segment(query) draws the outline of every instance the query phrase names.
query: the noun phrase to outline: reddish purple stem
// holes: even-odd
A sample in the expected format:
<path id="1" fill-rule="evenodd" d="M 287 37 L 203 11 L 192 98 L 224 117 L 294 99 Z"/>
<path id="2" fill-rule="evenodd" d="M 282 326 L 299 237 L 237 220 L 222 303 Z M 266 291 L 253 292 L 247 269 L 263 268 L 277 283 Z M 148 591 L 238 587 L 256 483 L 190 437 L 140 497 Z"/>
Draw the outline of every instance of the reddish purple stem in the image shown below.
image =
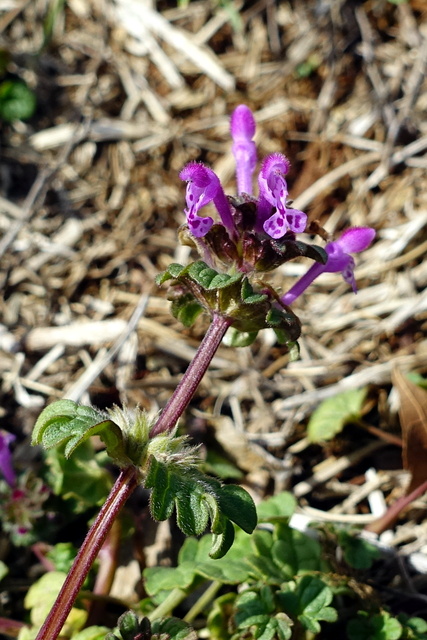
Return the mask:
<path id="1" fill-rule="evenodd" d="M 186 408 L 205 373 L 223 338 L 227 330 L 231 323 L 228 319 L 218 315 L 214 315 L 212 322 L 194 358 L 190 364 L 183 377 L 161 414 L 158 420 L 150 432 L 150 438 L 174 428 L 179 418 Z"/>
<path id="2" fill-rule="evenodd" d="M 103 544 L 110 529 L 122 507 L 137 486 L 139 479 L 139 473 L 136 467 L 132 466 L 122 470 L 95 521 L 88 533 L 75 559 L 70 571 L 46 620 L 37 635 L 36 640 L 56 640 L 74 603 L 80 589 L 99 551 Z"/>
<path id="3" fill-rule="evenodd" d="M 111 528 L 121 509 L 139 483 L 139 472 L 136 467 L 130 466 L 120 472 L 119 476 L 82 545 L 53 607 L 38 634 L 35 640 L 56 640 L 77 597 L 79 591 Z M 182 379 L 150 433 L 151 437 L 167 431 L 171 431 L 186 408 L 217 350 L 232 321 L 221 316 L 214 315 L 212 322 L 194 357 Z"/>

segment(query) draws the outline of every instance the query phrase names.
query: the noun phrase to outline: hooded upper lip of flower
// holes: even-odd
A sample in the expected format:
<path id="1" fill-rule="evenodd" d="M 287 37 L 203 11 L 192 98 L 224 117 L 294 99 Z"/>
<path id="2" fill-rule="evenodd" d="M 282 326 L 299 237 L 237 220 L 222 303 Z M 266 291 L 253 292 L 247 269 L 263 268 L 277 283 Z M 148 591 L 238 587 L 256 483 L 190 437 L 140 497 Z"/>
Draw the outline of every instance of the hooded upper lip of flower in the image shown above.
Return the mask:
<path id="1" fill-rule="evenodd" d="M 284 154 L 276 153 L 268 155 L 262 163 L 258 178 L 259 198 L 252 197 L 252 178 L 257 160 L 255 144 L 253 140 L 255 132 L 255 120 L 251 111 L 246 105 L 239 105 L 234 111 L 231 117 L 230 130 L 233 141 L 232 150 L 235 157 L 238 193 L 256 206 L 256 215 L 252 232 L 260 238 L 270 237 L 274 240 L 279 240 L 288 233 L 295 234 L 304 232 L 307 224 L 307 215 L 303 212 L 288 206 L 288 186 L 285 178 L 290 168 L 290 162 Z M 191 162 L 180 172 L 180 179 L 187 181 L 186 202 L 187 206 L 185 212 L 190 233 L 197 238 L 201 238 L 209 232 L 214 222 L 212 218 L 199 216 L 200 208 L 213 201 L 220 216 L 222 223 L 232 241 L 238 240 L 239 234 L 233 215 L 234 209 L 225 195 L 219 179 L 211 169 L 200 163 Z M 354 276 L 354 260 L 351 254 L 361 252 L 370 245 L 375 235 L 375 231 L 368 227 L 358 227 L 346 230 L 337 241 L 328 243 L 325 248 L 328 258 L 326 264 L 315 263 L 281 300 L 285 305 L 293 302 L 317 276 L 324 272 L 341 272 L 344 278 L 352 287 L 355 293 L 357 289 Z"/>
<path id="2" fill-rule="evenodd" d="M 280 239 L 289 231 L 300 233 L 306 229 L 307 215 L 303 212 L 287 206 L 288 188 L 284 176 L 289 172 L 290 162 L 283 154 L 275 153 L 264 158 L 258 179 L 259 189 L 259 197 L 257 201 L 257 218 L 254 229 L 256 233 L 264 233 L 275 239 Z M 235 239 L 238 235 L 233 219 L 232 210 L 217 176 L 211 169 L 200 163 L 191 162 L 180 172 L 180 179 L 187 181 L 186 204 L 185 214 L 190 232 L 196 237 L 204 237 L 213 225 L 213 218 L 199 216 L 200 209 L 212 201 L 218 210 L 222 223 Z M 238 194 L 252 195 L 252 175 L 255 169 L 257 159 L 255 143 L 252 139 L 255 133 L 255 120 L 249 108 L 240 104 L 232 113 L 230 130 L 233 141 L 232 150 L 235 157 Z"/>

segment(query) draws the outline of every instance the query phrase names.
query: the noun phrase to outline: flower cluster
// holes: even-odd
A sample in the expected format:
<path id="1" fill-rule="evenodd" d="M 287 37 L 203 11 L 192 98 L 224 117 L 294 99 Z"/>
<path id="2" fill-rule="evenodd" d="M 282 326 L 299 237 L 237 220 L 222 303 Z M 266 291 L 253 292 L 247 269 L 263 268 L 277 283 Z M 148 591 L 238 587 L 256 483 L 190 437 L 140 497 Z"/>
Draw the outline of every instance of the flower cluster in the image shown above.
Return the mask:
<path id="1" fill-rule="evenodd" d="M 187 182 L 185 215 L 186 213 L 187 225 L 181 235 L 182 240 L 195 243 L 205 261 L 213 266 L 219 261 L 222 265 L 244 273 L 272 270 L 284 262 L 301 255 L 308 256 L 315 261 L 303 278 L 286 294 L 281 298 L 281 304 L 290 305 L 317 276 L 324 272 L 341 272 L 345 280 L 356 290 L 354 275 L 354 261 L 351 255 L 367 248 L 375 237 L 375 231 L 368 227 L 353 228 L 346 230 L 337 241 L 328 243 L 324 250 L 303 243 L 295 237 L 306 230 L 307 214 L 290 206 L 288 186 L 286 179 L 291 164 L 284 154 L 274 153 L 263 159 L 258 176 L 258 198 L 252 194 L 253 175 L 257 162 L 256 148 L 253 139 L 255 132 L 255 120 L 248 106 L 240 105 L 234 111 L 231 117 L 232 150 L 236 161 L 238 196 L 227 198 L 218 177 L 211 169 L 201 163 L 191 162 L 180 172 L 180 178 Z M 215 223 L 212 217 L 200 215 L 200 210 L 212 201 L 222 223 Z"/>

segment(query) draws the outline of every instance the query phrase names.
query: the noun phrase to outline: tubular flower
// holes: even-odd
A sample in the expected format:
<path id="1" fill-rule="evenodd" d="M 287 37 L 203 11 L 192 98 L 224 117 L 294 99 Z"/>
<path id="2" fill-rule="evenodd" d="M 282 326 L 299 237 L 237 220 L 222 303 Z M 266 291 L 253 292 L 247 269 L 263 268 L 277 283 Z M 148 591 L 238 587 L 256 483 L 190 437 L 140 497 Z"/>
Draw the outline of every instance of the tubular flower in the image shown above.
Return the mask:
<path id="1" fill-rule="evenodd" d="M 205 236 L 209 231 L 213 224 L 213 219 L 210 217 L 202 217 L 198 215 L 199 210 L 207 204 L 213 201 L 225 227 L 231 231 L 234 229 L 234 225 L 229 204 L 225 195 L 218 177 L 211 169 L 201 164 L 195 162 L 191 162 L 181 171 L 180 176 L 182 180 L 187 181 L 186 200 L 187 208 L 185 211 L 188 226 L 192 234 L 197 238 Z"/>
<path id="2" fill-rule="evenodd" d="M 185 212 L 190 233 L 194 238 L 203 238 L 209 233 L 214 223 L 212 217 L 200 217 L 199 212 L 206 204 L 213 202 L 217 209 L 224 227 L 233 241 L 238 240 L 242 230 L 251 231 L 264 238 L 281 239 L 288 233 L 294 234 L 304 232 L 308 218 L 305 213 L 287 206 L 288 192 L 287 182 L 284 177 L 290 169 L 290 161 L 280 153 L 271 154 L 265 158 L 258 177 L 259 191 L 259 198 L 252 196 L 252 176 L 256 166 L 257 157 L 255 144 L 253 140 L 256 126 L 252 111 L 245 105 L 239 105 L 231 115 L 230 130 L 233 141 L 232 150 L 235 157 L 239 205 L 250 203 L 252 211 L 249 219 L 242 220 L 235 203 L 226 198 L 218 177 L 212 170 L 202 164 L 191 162 L 180 172 L 180 179 L 187 181 L 186 206 Z"/>
<path id="3" fill-rule="evenodd" d="M 307 214 L 290 206 L 287 178 L 291 165 L 287 157 L 280 153 L 269 154 L 262 162 L 257 178 L 259 195 L 254 195 L 252 191 L 253 174 L 256 167 L 257 157 L 254 139 L 256 125 L 254 116 L 246 105 L 238 105 L 231 115 L 230 130 L 235 161 L 238 192 L 233 196 L 226 196 L 217 175 L 209 168 L 201 163 L 191 162 L 180 172 L 180 178 L 187 182 L 185 214 L 188 222 L 180 231 L 181 242 L 196 246 L 204 261 L 212 267 L 248 274 L 254 272 L 267 272 L 296 257 L 303 256 L 311 258 L 315 263 L 300 282 L 295 285 L 283 298 L 285 304 L 292 302 L 313 279 L 325 271 L 341 271 L 346 281 L 356 290 L 353 272 L 354 262 L 351 254 L 361 251 L 369 245 L 374 236 L 374 230 L 367 228 L 351 229 L 342 234 L 340 240 L 328 243 L 325 249 L 302 242 L 297 236 L 306 230 Z M 201 215 L 201 209 L 212 202 L 220 216 L 216 223 L 212 217 Z"/>
<path id="4" fill-rule="evenodd" d="M 238 193 L 245 193 L 250 194 L 252 191 L 252 175 L 255 169 L 257 160 L 256 147 L 252 139 L 254 137 L 256 125 L 253 115 L 249 108 L 245 105 L 239 105 L 234 111 L 231 117 L 230 130 L 233 141 L 232 149 L 236 162 L 236 173 Z"/>
<path id="5" fill-rule="evenodd" d="M 290 167 L 290 162 L 284 155 L 277 153 L 266 157 L 263 163 L 258 179 L 260 195 L 258 210 L 261 218 L 267 214 L 268 218 L 264 221 L 263 226 L 264 231 L 273 238 L 282 238 L 288 230 L 296 233 L 300 233 L 304 231 L 306 226 L 307 218 L 306 214 L 301 211 L 287 207 L 288 190 L 287 183 L 284 177 L 288 172 Z M 276 210 L 270 217 L 271 205 L 275 206 Z"/>
<path id="6" fill-rule="evenodd" d="M 307 272 L 281 299 L 282 304 L 289 305 L 304 292 L 309 285 L 322 273 L 327 272 L 341 272 L 344 279 L 352 288 L 356 294 L 357 288 L 354 273 L 354 269 L 355 263 L 351 253 L 358 253 L 367 249 L 372 242 L 375 236 L 375 230 L 369 227 L 355 227 L 344 231 L 338 240 L 329 243 L 324 247 L 328 257 L 326 264 L 322 264 L 317 262 L 312 265 Z"/>

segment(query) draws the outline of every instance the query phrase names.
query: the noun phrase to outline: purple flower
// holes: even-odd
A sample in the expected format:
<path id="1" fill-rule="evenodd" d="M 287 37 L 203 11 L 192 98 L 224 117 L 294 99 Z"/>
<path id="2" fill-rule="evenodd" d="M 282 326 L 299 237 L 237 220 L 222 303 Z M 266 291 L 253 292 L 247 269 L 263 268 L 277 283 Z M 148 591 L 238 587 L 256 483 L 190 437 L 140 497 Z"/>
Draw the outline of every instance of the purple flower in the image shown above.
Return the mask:
<path id="1" fill-rule="evenodd" d="M 325 248 L 328 255 L 327 263 L 323 265 L 317 262 L 312 265 L 307 272 L 281 299 L 282 304 L 289 305 L 304 292 L 307 287 L 323 272 L 341 272 L 345 281 L 350 284 L 355 294 L 357 290 L 354 274 L 354 269 L 355 263 L 351 253 L 358 253 L 369 247 L 375 236 L 375 230 L 369 227 L 355 227 L 344 231 L 338 240 L 327 244 Z"/>
<path id="2" fill-rule="evenodd" d="M 10 433 L 4 431 L 0 431 L 0 472 L 3 476 L 6 481 L 11 487 L 15 485 L 16 479 L 16 475 L 12 463 L 12 455 L 9 447 L 12 442 L 16 439 L 14 435 Z"/>
<path id="3" fill-rule="evenodd" d="M 188 226 L 192 234 L 196 237 L 201 237 L 205 236 L 213 225 L 213 219 L 210 217 L 202 217 L 198 215 L 199 210 L 207 204 L 213 201 L 219 213 L 224 226 L 234 234 L 235 228 L 232 217 L 229 203 L 225 195 L 218 177 L 211 169 L 200 163 L 195 162 L 191 162 L 182 169 L 179 178 L 187 182 L 186 199 L 187 208 L 185 210 Z"/>
<path id="4" fill-rule="evenodd" d="M 239 194 L 243 193 L 252 194 L 252 175 L 255 169 L 257 160 L 256 148 L 255 143 L 251 140 L 254 136 L 256 127 L 253 115 L 249 108 L 245 105 L 239 105 L 233 112 L 231 116 L 230 126 L 230 130 L 233 141 L 232 149 L 236 162 L 236 172 L 238 191 Z"/>
<path id="5" fill-rule="evenodd" d="M 283 237 L 288 230 L 299 234 L 305 230 L 307 219 L 307 215 L 301 211 L 287 207 L 288 191 L 287 183 L 284 177 L 288 172 L 290 167 L 290 162 L 283 154 L 275 153 L 266 157 L 262 165 L 258 180 L 259 184 L 260 197 L 258 206 L 259 222 L 263 221 L 263 228 L 266 233 L 275 239 Z M 277 209 L 274 213 L 270 216 L 272 205 Z"/>
<path id="6" fill-rule="evenodd" d="M 307 219 L 306 213 L 287 206 L 288 188 L 284 177 L 289 171 L 290 161 L 280 153 L 271 154 L 264 160 L 258 179 L 260 193 L 258 199 L 252 195 L 252 176 L 256 166 L 257 157 L 255 144 L 253 140 L 256 126 L 252 111 L 245 105 L 239 105 L 231 115 L 230 130 L 233 141 L 232 150 L 235 157 L 238 194 L 244 200 L 254 205 L 255 216 L 251 223 L 253 232 L 261 237 L 265 234 L 276 240 L 282 238 L 287 232 L 300 233 L 305 230 Z M 180 172 L 180 178 L 187 181 L 186 204 L 185 212 L 190 233 L 197 238 L 206 237 L 214 223 L 212 217 L 201 217 L 198 213 L 201 208 L 212 201 L 217 209 L 223 224 L 232 240 L 238 240 L 241 229 L 249 230 L 247 223 L 239 226 L 239 221 L 235 221 L 235 211 L 227 199 L 218 178 L 212 170 L 202 164 L 191 162 Z"/>

